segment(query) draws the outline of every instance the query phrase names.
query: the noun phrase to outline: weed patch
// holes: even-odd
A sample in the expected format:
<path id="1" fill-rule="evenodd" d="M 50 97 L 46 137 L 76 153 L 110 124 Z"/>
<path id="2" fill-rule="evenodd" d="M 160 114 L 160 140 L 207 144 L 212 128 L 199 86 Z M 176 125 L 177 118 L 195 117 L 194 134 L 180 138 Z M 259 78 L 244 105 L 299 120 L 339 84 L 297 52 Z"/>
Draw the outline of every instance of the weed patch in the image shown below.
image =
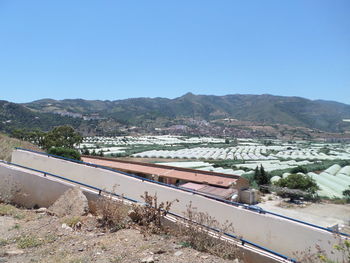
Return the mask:
<path id="1" fill-rule="evenodd" d="M 190 204 L 187 208 L 187 211 L 185 212 L 185 216 L 188 220 L 184 219 L 180 225 L 179 223 L 179 237 L 184 240 L 180 243 L 184 246 L 191 247 L 199 251 L 208 253 L 227 259 L 233 259 L 237 258 L 238 250 L 236 245 L 223 238 L 225 233 L 234 233 L 232 225 L 227 223 L 223 224 L 219 223 L 216 219 L 212 217 L 207 213 L 200 212 Z M 210 233 L 211 229 L 218 229 L 218 232 L 211 232 Z"/>
<path id="2" fill-rule="evenodd" d="M 171 207 L 174 202 L 178 202 L 178 200 L 162 202 L 158 203 L 158 199 L 156 195 L 153 196 L 148 194 L 148 192 L 144 192 L 146 193 L 141 197 L 144 201 L 144 205 L 140 205 L 134 204 L 133 207 L 133 213 L 132 217 L 133 221 L 140 225 L 142 232 L 144 235 L 149 233 L 154 234 L 158 234 L 168 232 L 163 223 L 162 220 L 168 213 Z"/>
<path id="3" fill-rule="evenodd" d="M 108 228 L 111 232 L 115 232 L 119 230 L 127 227 L 129 223 L 128 214 L 129 207 L 122 201 L 113 199 L 111 195 L 107 196 L 102 196 L 99 200 L 95 202 L 96 211 L 101 228 L 102 227 Z"/>
<path id="4" fill-rule="evenodd" d="M 0 216 L 9 216 L 13 217 L 17 219 L 22 219 L 26 216 L 18 210 L 18 209 L 11 205 L 7 204 L 0 204 Z"/>
<path id="5" fill-rule="evenodd" d="M 27 236 L 23 236 L 17 239 L 17 244 L 18 248 L 23 249 L 37 247 L 43 244 L 43 241 L 38 239 L 36 236 L 28 235 Z"/>
<path id="6" fill-rule="evenodd" d="M 80 227 L 81 225 L 81 218 L 78 216 L 74 216 L 72 217 L 68 217 L 63 220 L 63 224 L 64 223 L 68 226 L 74 229 L 76 229 Z"/>

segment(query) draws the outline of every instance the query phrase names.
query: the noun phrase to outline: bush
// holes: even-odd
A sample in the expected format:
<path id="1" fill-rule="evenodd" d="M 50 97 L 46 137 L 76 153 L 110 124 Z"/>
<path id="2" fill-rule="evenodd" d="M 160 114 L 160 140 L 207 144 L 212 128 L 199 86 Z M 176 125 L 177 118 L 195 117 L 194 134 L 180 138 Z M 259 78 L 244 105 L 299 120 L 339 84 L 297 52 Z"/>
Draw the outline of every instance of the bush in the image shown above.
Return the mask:
<path id="1" fill-rule="evenodd" d="M 350 202 L 350 185 L 349 185 L 348 189 L 344 190 L 343 193 L 344 196 L 347 201 Z"/>
<path id="2" fill-rule="evenodd" d="M 61 147 L 53 147 L 48 150 L 48 154 L 51 154 L 63 157 L 77 160 L 81 160 L 81 155 L 77 150 L 69 148 Z"/>

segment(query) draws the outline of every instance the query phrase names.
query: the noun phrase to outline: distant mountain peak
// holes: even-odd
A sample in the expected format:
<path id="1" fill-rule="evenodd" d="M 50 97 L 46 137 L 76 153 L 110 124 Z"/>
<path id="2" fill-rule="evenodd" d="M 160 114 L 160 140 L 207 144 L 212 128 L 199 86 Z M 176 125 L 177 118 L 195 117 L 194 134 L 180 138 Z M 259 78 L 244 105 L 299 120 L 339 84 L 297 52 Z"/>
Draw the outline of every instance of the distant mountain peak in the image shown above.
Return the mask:
<path id="1" fill-rule="evenodd" d="M 187 92 L 187 93 L 180 97 L 192 97 L 197 96 L 191 92 Z"/>

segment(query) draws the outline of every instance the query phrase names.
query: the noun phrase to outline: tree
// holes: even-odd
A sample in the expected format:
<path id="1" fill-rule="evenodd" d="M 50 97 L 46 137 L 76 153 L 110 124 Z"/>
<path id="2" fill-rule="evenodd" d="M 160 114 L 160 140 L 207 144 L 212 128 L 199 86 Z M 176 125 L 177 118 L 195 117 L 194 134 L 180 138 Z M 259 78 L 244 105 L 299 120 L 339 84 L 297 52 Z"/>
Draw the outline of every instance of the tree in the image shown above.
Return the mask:
<path id="1" fill-rule="evenodd" d="M 307 176 L 299 174 L 290 174 L 287 178 L 282 178 L 274 184 L 281 187 L 285 187 L 291 189 L 297 189 L 308 192 L 310 194 L 315 194 L 319 188 L 315 180 L 309 176 Z"/>
<path id="2" fill-rule="evenodd" d="M 90 153 L 87 147 L 84 145 L 82 152 L 83 155 L 89 155 Z"/>
<path id="3" fill-rule="evenodd" d="M 232 146 L 237 146 L 238 145 L 238 141 L 237 138 L 234 138 L 231 143 Z"/>
<path id="4" fill-rule="evenodd" d="M 269 184 L 269 177 L 264 168 L 261 164 L 259 169 L 258 165 L 255 169 L 254 179 L 259 186 L 261 185 L 265 185 Z"/>
<path id="5" fill-rule="evenodd" d="M 37 129 L 30 131 L 23 129 L 13 129 L 10 134 L 11 137 L 17 138 L 21 140 L 28 141 L 32 143 L 42 147 L 43 143 L 43 139 L 45 135 L 45 133 Z"/>
<path id="6" fill-rule="evenodd" d="M 10 136 L 11 136 L 18 139 L 23 140 L 25 140 L 27 133 L 27 131 L 23 129 L 13 129 L 12 131 L 11 129 Z"/>
<path id="7" fill-rule="evenodd" d="M 69 148 L 73 149 L 75 144 L 78 144 L 82 142 L 82 136 L 78 133 L 70 126 L 58 126 L 60 127 L 56 127 L 52 130 L 44 135 L 44 137 L 42 141 L 42 147 L 47 150 L 48 150 L 53 147 L 60 147 Z"/>
<path id="8" fill-rule="evenodd" d="M 76 150 L 70 148 L 60 147 L 53 147 L 48 150 L 49 155 L 50 154 L 51 154 L 55 155 L 60 156 L 71 159 L 80 160 L 81 158 L 81 157 L 80 153 Z"/>

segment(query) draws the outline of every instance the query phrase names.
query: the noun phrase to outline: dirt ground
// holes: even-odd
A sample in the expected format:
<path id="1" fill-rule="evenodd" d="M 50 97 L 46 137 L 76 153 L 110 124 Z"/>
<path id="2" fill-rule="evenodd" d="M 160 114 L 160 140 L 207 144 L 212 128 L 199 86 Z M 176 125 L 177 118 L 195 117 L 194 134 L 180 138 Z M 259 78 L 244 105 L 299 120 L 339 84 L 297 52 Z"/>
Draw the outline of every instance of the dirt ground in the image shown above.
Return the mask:
<path id="1" fill-rule="evenodd" d="M 262 199 L 265 200 L 258 204 L 258 206 L 266 210 L 277 213 L 304 221 L 324 227 L 331 227 L 338 224 L 340 231 L 350 234 L 350 204 L 334 204 L 329 202 L 311 203 L 306 202 L 301 205 L 296 205 L 283 201 L 283 199 L 271 195 L 267 195 Z"/>
<path id="2" fill-rule="evenodd" d="M 110 263 L 123 262 L 157 262 L 178 263 L 182 262 L 205 263 L 213 262 L 218 263 L 232 262 L 182 246 L 180 241 L 173 236 L 163 235 L 152 235 L 145 238 L 138 229 L 124 229 L 114 233 L 106 232 L 99 228 L 95 217 L 91 215 L 78 218 L 82 224 L 80 229 L 73 229 L 65 225 L 66 219 L 59 218 L 37 210 L 32 210 L 18 209 L 8 205 L 0 204 L 0 262 L 16 262 L 20 263 L 31 262 L 85 263 L 92 262 Z"/>

